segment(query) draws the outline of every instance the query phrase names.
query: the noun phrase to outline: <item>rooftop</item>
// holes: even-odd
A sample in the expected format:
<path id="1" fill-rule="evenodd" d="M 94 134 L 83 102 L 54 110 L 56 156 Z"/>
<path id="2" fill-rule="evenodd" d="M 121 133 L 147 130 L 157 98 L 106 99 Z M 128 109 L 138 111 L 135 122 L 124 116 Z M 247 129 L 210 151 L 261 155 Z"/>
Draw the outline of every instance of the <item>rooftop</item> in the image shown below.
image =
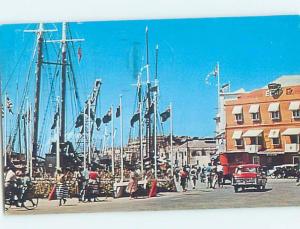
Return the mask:
<path id="1" fill-rule="evenodd" d="M 280 77 L 273 81 L 272 83 L 276 83 L 281 85 L 281 87 L 285 87 L 292 86 L 300 85 L 300 75 L 284 75 Z M 263 89 L 267 89 L 268 87 L 267 85 L 263 87 Z"/>

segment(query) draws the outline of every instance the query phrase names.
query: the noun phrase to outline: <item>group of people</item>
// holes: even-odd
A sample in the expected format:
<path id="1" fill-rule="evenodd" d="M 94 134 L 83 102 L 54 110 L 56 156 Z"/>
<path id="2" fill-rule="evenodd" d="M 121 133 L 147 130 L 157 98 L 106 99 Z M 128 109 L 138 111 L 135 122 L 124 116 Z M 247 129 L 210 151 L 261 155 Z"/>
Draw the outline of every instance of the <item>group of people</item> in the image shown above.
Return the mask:
<path id="1" fill-rule="evenodd" d="M 5 198 L 15 202 L 15 205 L 19 207 L 23 205 L 24 203 L 24 198 L 25 194 L 29 189 L 32 184 L 30 178 L 29 173 L 21 169 L 17 169 L 13 166 L 6 166 L 4 170 L 4 180 L 5 194 Z"/>
<path id="2" fill-rule="evenodd" d="M 202 183 L 206 183 L 206 187 L 209 188 L 216 188 L 216 186 L 221 187 L 223 183 L 223 166 L 219 163 L 208 163 L 206 167 L 204 164 L 201 168 L 201 166 L 184 166 L 180 169 L 179 167 L 175 168 L 174 172 L 176 179 L 177 182 L 180 182 L 180 187 L 181 185 L 183 192 L 186 192 L 190 180 L 190 182 L 193 190 L 194 188 L 195 190 L 197 181 L 199 181 Z"/>

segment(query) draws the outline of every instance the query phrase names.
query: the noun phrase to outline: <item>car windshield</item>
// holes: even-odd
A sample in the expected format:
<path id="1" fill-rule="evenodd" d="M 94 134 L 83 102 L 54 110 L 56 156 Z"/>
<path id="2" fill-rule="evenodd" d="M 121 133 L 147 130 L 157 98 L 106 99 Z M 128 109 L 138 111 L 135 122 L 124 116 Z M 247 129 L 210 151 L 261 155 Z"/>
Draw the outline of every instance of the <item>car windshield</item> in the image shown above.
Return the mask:
<path id="1" fill-rule="evenodd" d="M 256 168 L 243 167 L 241 168 L 237 168 L 237 172 L 238 174 L 248 172 L 256 172 Z"/>

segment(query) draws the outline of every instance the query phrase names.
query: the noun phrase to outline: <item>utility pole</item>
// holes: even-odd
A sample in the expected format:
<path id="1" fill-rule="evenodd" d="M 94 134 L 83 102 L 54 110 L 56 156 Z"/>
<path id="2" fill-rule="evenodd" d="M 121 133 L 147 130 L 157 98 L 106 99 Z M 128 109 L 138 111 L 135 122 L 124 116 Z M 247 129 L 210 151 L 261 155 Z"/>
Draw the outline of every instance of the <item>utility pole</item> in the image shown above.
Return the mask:
<path id="1" fill-rule="evenodd" d="M 124 178 L 124 169 L 123 152 L 123 117 L 122 100 L 122 95 L 120 95 L 120 103 L 119 107 L 120 111 L 120 155 L 121 159 L 120 157 L 121 163 L 121 182 L 123 182 Z"/>
<path id="2" fill-rule="evenodd" d="M 171 161 L 171 172 L 173 176 L 173 114 L 172 103 L 170 103 L 170 145 Z"/>
<path id="3" fill-rule="evenodd" d="M 115 162 L 114 147 L 114 115 L 113 104 L 111 107 L 111 147 L 112 163 L 112 174 L 114 177 L 115 173 Z"/>

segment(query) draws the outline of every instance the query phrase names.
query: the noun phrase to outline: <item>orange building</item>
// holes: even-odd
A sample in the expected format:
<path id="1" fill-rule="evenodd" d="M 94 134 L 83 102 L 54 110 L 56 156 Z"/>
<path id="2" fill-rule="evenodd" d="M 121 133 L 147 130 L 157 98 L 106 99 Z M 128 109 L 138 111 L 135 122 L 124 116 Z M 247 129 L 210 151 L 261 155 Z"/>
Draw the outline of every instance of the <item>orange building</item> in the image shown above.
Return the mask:
<path id="1" fill-rule="evenodd" d="M 253 163 L 267 166 L 271 166 L 283 164 L 296 164 L 299 162 L 300 128 L 300 74 L 293 76 L 283 76 L 271 83 L 266 87 L 249 92 L 241 93 L 234 99 L 225 101 L 224 105 L 226 121 L 225 133 L 226 145 L 226 149 L 221 156 L 221 163 L 227 165 L 232 166 L 243 163 Z"/>

